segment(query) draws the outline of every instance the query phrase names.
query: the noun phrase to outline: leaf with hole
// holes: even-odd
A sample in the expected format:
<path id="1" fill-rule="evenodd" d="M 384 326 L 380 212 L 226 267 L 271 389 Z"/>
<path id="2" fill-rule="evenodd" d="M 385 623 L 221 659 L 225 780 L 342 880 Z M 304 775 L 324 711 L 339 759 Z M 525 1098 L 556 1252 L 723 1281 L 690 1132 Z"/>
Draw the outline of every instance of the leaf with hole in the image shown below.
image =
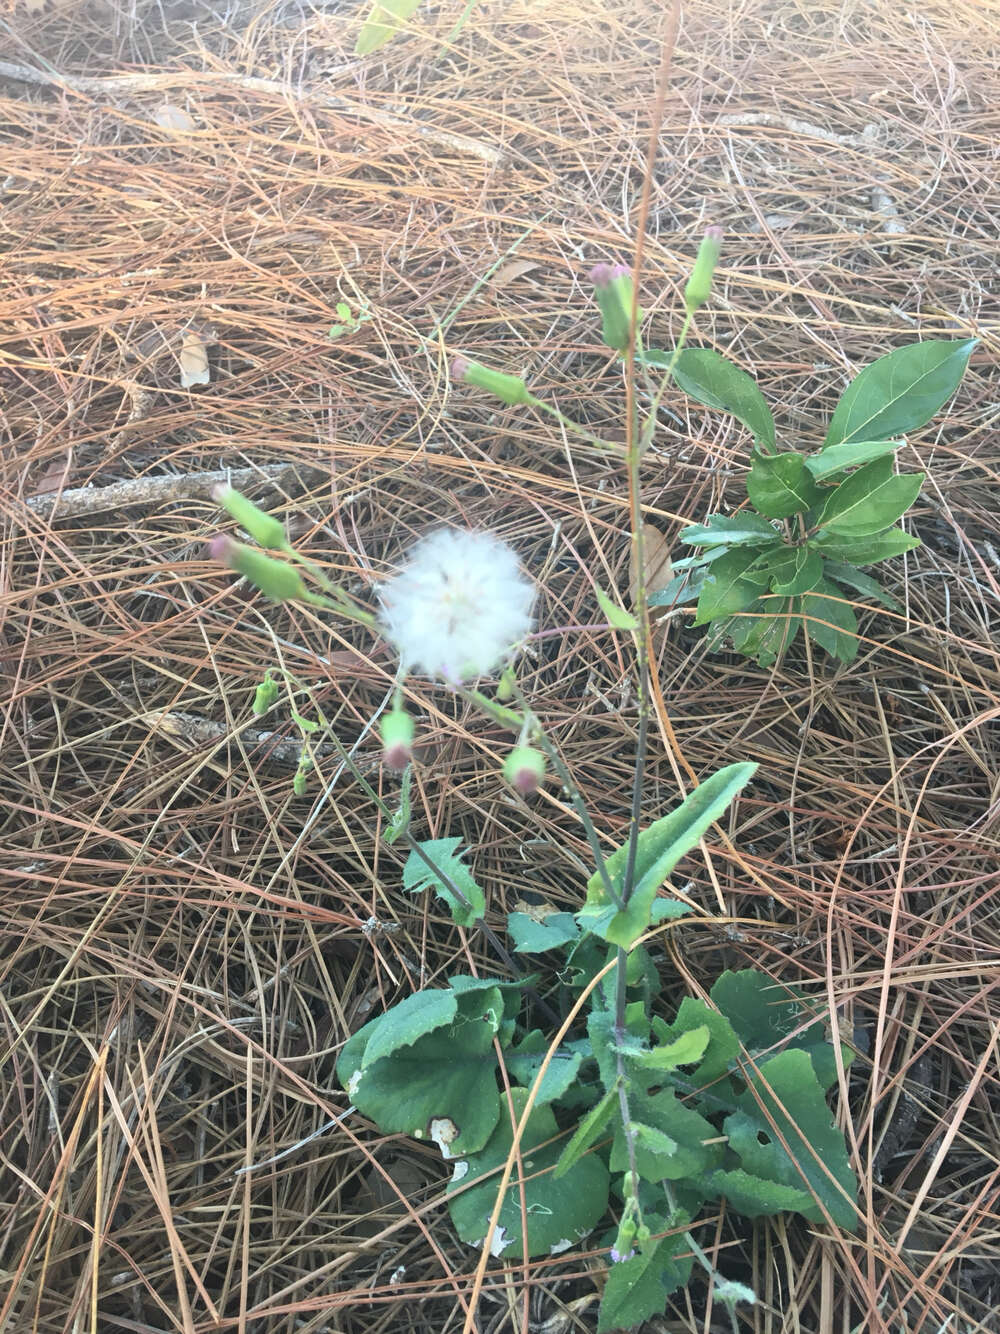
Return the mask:
<path id="1" fill-rule="evenodd" d="M 559 1155 L 559 1129 L 550 1107 L 533 1108 L 520 1143 L 527 1222 L 527 1247 L 522 1234 L 521 1192 L 516 1170 L 504 1195 L 496 1232 L 489 1240 L 492 1253 L 505 1259 L 547 1255 L 567 1241 L 575 1245 L 595 1227 L 607 1209 L 610 1183 L 607 1168 L 595 1152 L 582 1157 L 558 1179 L 552 1171 Z M 506 1164 L 514 1141 L 506 1093 L 493 1094 L 497 1114 L 495 1131 L 486 1146 L 458 1166 L 448 1190 L 450 1217 L 462 1241 L 478 1246 L 484 1240 L 496 1199 L 499 1180 L 497 1170 Z M 515 1116 L 520 1117 L 526 1104 L 527 1089 L 511 1088 Z"/>
<path id="2" fill-rule="evenodd" d="M 797 513 L 808 511 L 823 499 L 823 493 L 817 486 L 806 464 L 806 458 L 798 453 L 765 454 L 754 449 L 747 484 L 748 497 L 758 512 L 772 519 L 788 518 Z"/>
<path id="3" fill-rule="evenodd" d="M 842 1133 L 836 1128 L 808 1052 L 792 1048 L 761 1062 L 756 1070 L 747 1069 L 748 1088 L 739 1098 L 739 1110 L 727 1117 L 723 1125 L 731 1148 L 748 1174 L 798 1189 L 809 1189 L 814 1202 L 800 1210 L 810 1221 L 821 1222 L 824 1213 L 815 1201 L 820 1201 L 838 1226 L 851 1229 L 857 1221 L 857 1182 L 849 1163 Z"/>
<path id="4" fill-rule="evenodd" d="M 695 846 L 713 822 L 719 818 L 754 774 L 756 764 L 730 764 L 709 777 L 689 794 L 681 805 L 640 833 L 637 840 L 634 874 L 634 890 L 624 910 L 619 910 L 608 901 L 601 876 L 596 871 L 589 881 L 586 902 L 576 917 L 582 928 L 591 931 L 610 943 L 630 948 L 649 926 L 653 904 L 658 889 L 682 857 Z M 606 859 L 605 868 L 615 891 L 621 894 L 628 858 L 627 842 Z"/>
<path id="5" fill-rule="evenodd" d="M 929 340 L 899 348 L 864 368 L 845 390 L 831 420 L 824 447 L 904 434 L 925 425 L 955 392 L 966 370 L 970 356 L 978 340 L 968 339 L 959 341 Z"/>

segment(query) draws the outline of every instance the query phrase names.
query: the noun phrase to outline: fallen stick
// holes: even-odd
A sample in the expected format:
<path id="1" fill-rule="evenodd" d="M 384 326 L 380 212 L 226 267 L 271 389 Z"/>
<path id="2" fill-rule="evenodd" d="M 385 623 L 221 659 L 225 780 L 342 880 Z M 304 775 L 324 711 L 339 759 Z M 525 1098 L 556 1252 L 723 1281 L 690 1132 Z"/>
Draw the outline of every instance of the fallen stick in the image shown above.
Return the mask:
<path id="1" fill-rule="evenodd" d="M 181 475 L 142 477 L 101 486 L 90 486 L 28 497 L 23 502 L 30 511 L 41 516 L 69 519 L 136 505 L 152 505 L 194 498 L 210 498 L 214 486 L 227 482 L 239 490 L 261 482 L 279 483 L 291 470 L 291 465 L 281 464 L 230 470 L 221 470 Z"/>

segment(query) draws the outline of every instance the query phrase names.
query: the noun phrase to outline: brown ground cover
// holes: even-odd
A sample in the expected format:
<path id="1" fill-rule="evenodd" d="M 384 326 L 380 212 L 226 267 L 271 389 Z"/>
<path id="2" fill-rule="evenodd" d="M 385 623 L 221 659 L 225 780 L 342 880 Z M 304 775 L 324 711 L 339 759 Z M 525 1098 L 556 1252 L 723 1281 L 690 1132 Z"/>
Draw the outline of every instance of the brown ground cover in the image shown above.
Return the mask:
<path id="1" fill-rule="evenodd" d="M 354 744 L 391 686 L 393 662 L 362 635 L 242 591 L 205 558 L 205 541 L 221 524 L 210 477 L 231 468 L 288 523 L 300 547 L 365 599 L 418 533 L 442 521 L 489 527 L 514 544 L 540 588 L 540 623 L 567 631 L 539 641 L 522 677 L 612 845 L 622 839 L 636 719 L 628 641 L 596 633 L 595 584 L 628 588 L 628 488 L 613 459 L 564 440 L 554 424 L 447 382 L 448 355 L 458 350 L 529 377 L 535 390 L 609 433 L 621 432 L 621 377 L 600 345 L 584 272 L 595 259 L 631 255 L 664 16 L 652 1 L 484 0 L 450 43 L 459 5 L 432 8 L 379 56 L 353 60 L 358 5 L 149 3 L 46 9 L 13 0 L 0 25 L 0 482 L 2 486 L 0 920 L 0 1331 L 459 1331 L 477 1259 L 450 1231 L 437 1152 L 351 1117 L 309 1139 L 348 1105 L 332 1071 L 345 1036 L 389 1003 L 454 971 L 497 967 L 438 907 L 400 893 L 400 855 L 377 842 L 378 813 L 361 792 L 323 750 L 307 796 L 291 793 L 298 735 L 285 714 L 265 730 L 247 708 L 265 666 L 280 662 L 307 684 L 343 742 Z M 915 337 L 982 338 L 952 409 L 903 451 L 930 474 L 912 521 L 923 547 L 884 568 L 904 613 L 861 611 L 862 652 L 848 668 L 799 647 L 769 672 L 705 647 L 680 616 L 657 636 L 657 674 L 682 759 L 701 777 L 731 760 L 758 760 L 761 770 L 725 828 L 677 876 L 707 917 L 665 938 L 663 1009 L 725 968 L 758 965 L 827 999 L 861 1051 L 837 1105 L 863 1185 L 863 1228 L 839 1238 L 792 1220 L 710 1219 L 701 1244 L 762 1297 L 745 1326 L 759 1332 L 996 1330 L 1000 1289 L 998 769 L 1000 564 L 997 377 L 998 65 L 996 4 L 694 0 L 685 7 L 653 185 L 642 290 L 652 341 L 668 346 L 687 266 L 706 221 L 726 228 L 721 279 L 696 335 L 757 375 L 788 444 L 812 444 L 852 370 Z M 587 844 L 555 786 L 527 808 L 497 781 L 507 739 L 438 689 L 426 689 L 415 794 L 420 836 L 462 834 L 497 928 L 526 890 L 572 909 L 588 870 Z M 672 394 L 643 472 L 645 515 L 668 536 L 738 495 L 750 443 L 743 429 Z M 602 1259 L 586 1246 L 551 1261 L 491 1269 L 477 1308 L 481 1330 L 592 1330 Z M 727 1329 L 696 1280 L 651 1330 Z M 657 739 L 643 799 L 649 819 L 675 802 L 680 758 Z M 330 340 L 338 301 L 368 314 L 357 330 Z M 207 349 L 211 381 L 184 388 L 181 377 Z M 377 777 L 377 743 L 365 738 L 357 753 Z"/>

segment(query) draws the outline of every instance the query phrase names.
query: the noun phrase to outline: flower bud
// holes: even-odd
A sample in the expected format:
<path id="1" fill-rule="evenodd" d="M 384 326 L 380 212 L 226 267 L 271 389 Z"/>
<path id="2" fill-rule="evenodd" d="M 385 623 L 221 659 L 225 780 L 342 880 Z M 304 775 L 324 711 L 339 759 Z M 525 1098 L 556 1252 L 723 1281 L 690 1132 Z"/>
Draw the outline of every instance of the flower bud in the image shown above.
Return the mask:
<path id="1" fill-rule="evenodd" d="M 256 688 L 252 704 L 253 715 L 260 716 L 267 712 L 278 696 L 280 692 L 279 684 L 268 673 L 264 679 Z"/>
<path id="2" fill-rule="evenodd" d="M 535 792 L 545 774 L 546 762 L 544 755 L 534 748 L 527 746 L 517 746 L 511 751 L 504 765 L 504 777 L 520 793 L 526 796 Z"/>
<path id="3" fill-rule="evenodd" d="M 722 229 L 717 226 L 710 226 L 706 231 L 700 246 L 692 272 L 685 289 L 684 296 L 686 309 L 689 314 L 695 313 L 708 299 L 711 291 L 712 277 L 719 257 L 723 236 Z"/>
<path id="4" fill-rule="evenodd" d="M 243 495 L 227 484 L 221 484 L 213 489 L 213 498 L 265 549 L 280 550 L 288 546 L 284 527 L 277 519 L 263 511 Z"/>
<path id="5" fill-rule="evenodd" d="M 451 375 L 455 380 L 477 386 L 499 398 L 508 405 L 525 404 L 531 402 L 531 396 L 523 379 L 494 370 L 460 356 L 456 356 L 451 363 Z"/>
<path id="6" fill-rule="evenodd" d="M 497 700 L 503 703 L 509 702 L 514 696 L 514 692 L 516 681 L 513 671 L 509 668 L 505 668 L 502 672 L 497 690 Z"/>
<path id="7" fill-rule="evenodd" d="M 595 296 L 602 315 L 602 339 L 605 345 L 619 352 L 625 352 L 628 347 L 631 327 L 633 296 L 633 284 L 630 271 L 623 265 L 612 265 L 602 262 L 593 267 L 590 276 L 595 286 Z"/>
<path id="8" fill-rule="evenodd" d="M 284 602 L 304 597 L 306 590 L 299 573 L 288 565 L 272 558 L 258 550 L 239 543 L 224 535 L 219 535 L 211 541 L 209 548 L 211 556 L 246 578 L 260 590 L 275 601 Z"/>
<path id="9" fill-rule="evenodd" d="M 380 733 L 383 745 L 383 763 L 392 770 L 401 771 L 405 769 L 412 759 L 412 748 L 415 732 L 414 721 L 404 709 L 396 707 L 382 718 Z"/>

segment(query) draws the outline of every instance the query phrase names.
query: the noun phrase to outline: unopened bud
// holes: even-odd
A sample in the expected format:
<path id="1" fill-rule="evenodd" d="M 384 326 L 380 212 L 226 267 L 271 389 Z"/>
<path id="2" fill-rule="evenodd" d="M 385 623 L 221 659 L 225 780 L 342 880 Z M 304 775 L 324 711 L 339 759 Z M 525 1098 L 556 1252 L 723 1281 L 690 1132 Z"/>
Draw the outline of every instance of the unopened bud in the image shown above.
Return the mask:
<path id="1" fill-rule="evenodd" d="M 497 690 L 497 700 L 503 703 L 509 702 L 514 696 L 516 681 L 513 671 L 509 668 L 505 668 L 502 672 Z"/>
<path id="2" fill-rule="evenodd" d="M 521 378 L 494 370 L 460 356 L 456 356 L 451 363 L 451 376 L 457 381 L 474 385 L 492 394 L 508 405 L 525 404 L 531 402 L 531 396 L 525 383 Z"/>
<path id="3" fill-rule="evenodd" d="M 280 692 L 279 684 L 268 674 L 265 678 L 256 688 L 252 705 L 253 715 L 260 716 L 267 712 L 278 696 Z"/>
<path id="4" fill-rule="evenodd" d="M 521 795 L 529 795 L 535 792 L 545 774 L 546 762 L 544 755 L 534 748 L 527 746 L 517 746 L 511 751 L 504 765 L 504 777 Z"/>
<path id="5" fill-rule="evenodd" d="M 397 707 L 384 716 L 381 723 L 380 733 L 383 745 L 383 762 L 388 768 L 398 771 L 405 770 L 412 758 L 412 746 L 415 734 L 415 726 L 413 720 L 405 710 Z"/>
<path id="6" fill-rule="evenodd" d="M 631 328 L 633 297 L 633 284 L 630 271 L 624 265 L 601 262 L 593 267 L 590 276 L 595 286 L 595 296 L 602 315 L 602 339 L 605 345 L 619 352 L 624 352 L 628 348 Z"/>
<path id="7" fill-rule="evenodd" d="M 276 519 L 262 510 L 228 484 L 222 484 L 213 489 L 213 498 L 265 549 L 280 550 L 288 546 L 284 526 Z"/>
<path id="8" fill-rule="evenodd" d="M 224 535 L 220 535 L 213 539 L 209 546 L 211 556 L 246 578 L 260 590 L 275 601 L 284 602 L 304 597 L 306 591 L 300 575 L 291 566 L 267 556 L 263 552 L 239 543 Z"/>
<path id="9" fill-rule="evenodd" d="M 711 290 L 713 274 L 720 254 L 723 235 L 722 229 L 716 225 L 707 228 L 699 249 L 693 269 L 684 292 L 685 305 L 688 313 L 693 314 L 708 300 Z"/>

